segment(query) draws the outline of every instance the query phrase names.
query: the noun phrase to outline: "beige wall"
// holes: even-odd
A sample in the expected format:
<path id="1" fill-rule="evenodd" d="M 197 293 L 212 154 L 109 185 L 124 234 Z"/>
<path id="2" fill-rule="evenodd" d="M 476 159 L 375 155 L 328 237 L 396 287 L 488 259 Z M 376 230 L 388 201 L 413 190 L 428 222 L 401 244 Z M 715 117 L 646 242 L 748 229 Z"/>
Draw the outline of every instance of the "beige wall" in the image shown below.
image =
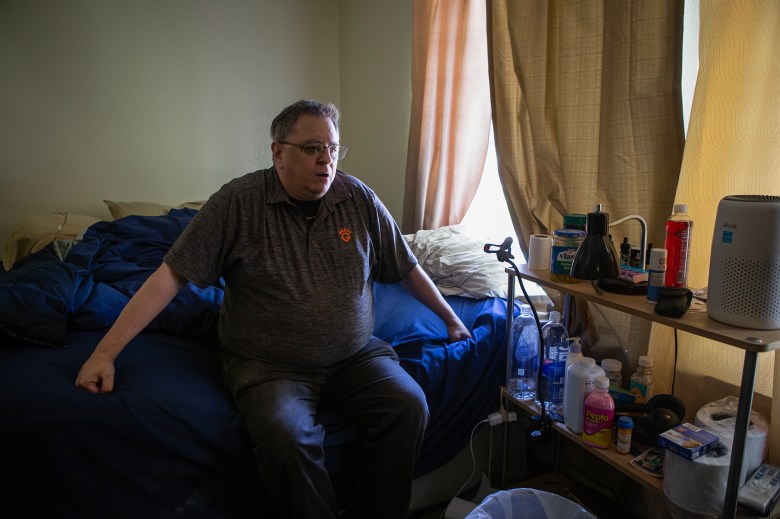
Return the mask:
<path id="1" fill-rule="evenodd" d="M 382 197 L 397 219 L 401 218 L 410 96 L 411 0 L 388 2 L 377 0 L 222 0 L 218 1 L 159 0 L 5 0 L 0 3 L 0 242 L 20 219 L 51 211 L 67 211 L 109 218 L 102 199 L 155 201 L 174 204 L 206 197 L 226 181 L 242 173 L 270 165 L 268 125 L 279 109 L 301 96 L 339 103 L 343 113 L 342 140 L 351 150 L 340 167 L 364 179 Z"/>

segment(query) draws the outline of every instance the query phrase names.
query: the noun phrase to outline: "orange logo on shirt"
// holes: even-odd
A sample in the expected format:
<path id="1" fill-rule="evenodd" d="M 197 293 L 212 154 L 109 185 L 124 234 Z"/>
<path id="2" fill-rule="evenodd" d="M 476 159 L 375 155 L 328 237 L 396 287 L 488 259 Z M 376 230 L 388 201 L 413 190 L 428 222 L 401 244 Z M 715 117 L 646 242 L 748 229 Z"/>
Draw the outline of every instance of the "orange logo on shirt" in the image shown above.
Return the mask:
<path id="1" fill-rule="evenodd" d="M 342 240 L 346 243 L 348 243 L 351 239 L 351 230 L 348 228 L 344 227 L 339 229 L 339 234 Z"/>

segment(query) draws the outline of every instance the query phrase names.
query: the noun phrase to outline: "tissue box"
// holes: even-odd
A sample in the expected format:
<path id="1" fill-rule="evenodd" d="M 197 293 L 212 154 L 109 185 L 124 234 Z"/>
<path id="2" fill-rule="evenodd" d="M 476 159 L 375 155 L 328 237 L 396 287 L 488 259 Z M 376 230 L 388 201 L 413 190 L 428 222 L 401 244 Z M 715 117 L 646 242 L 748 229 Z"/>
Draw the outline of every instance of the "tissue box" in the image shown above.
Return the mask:
<path id="1" fill-rule="evenodd" d="M 658 436 L 658 445 L 679 455 L 689 460 L 692 460 L 715 448 L 719 442 L 719 437 L 689 423 L 685 423 L 668 430 Z"/>
<path id="2" fill-rule="evenodd" d="M 763 463 L 756 471 L 744 486 L 739 490 L 738 497 L 738 503 L 749 508 L 765 517 L 780 495 L 780 468 L 769 464 Z"/>

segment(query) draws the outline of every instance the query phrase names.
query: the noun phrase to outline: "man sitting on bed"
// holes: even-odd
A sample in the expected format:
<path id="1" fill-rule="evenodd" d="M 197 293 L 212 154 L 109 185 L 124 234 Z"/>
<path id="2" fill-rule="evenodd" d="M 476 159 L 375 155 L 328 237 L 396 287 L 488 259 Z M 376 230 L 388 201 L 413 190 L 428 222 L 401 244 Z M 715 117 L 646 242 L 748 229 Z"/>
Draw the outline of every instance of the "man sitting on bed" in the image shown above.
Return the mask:
<path id="1" fill-rule="evenodd" d="M 429 417 L 425 395 L 413 379 L 402 369 L 391 346 L 371 335 L 374 326 L 372 282 L 399 283 L 443 320 L 453 342 L 471 335 L 415 260 L 390 214 L 372 190 L 355 178 L 335 169 L 347 149 L 339 144 L 339 113 L 335 106 L 302 99 L 283 110 L 271 124 L 273 167 L 231 180 L 209 199 L 170 249 L 159 268 L 136 293 L 79 372 L 75 385 L 94 393 L 110 393 L 114 386 L 114 361 L 126 344 L 150 322 L 188 281 L 202 287 L 225 279 L 225 291 L 219 322 L 223 376 L 252 437 L 256 464 L 282 515 L 309 519 L 336 517 L 338 505 L 324 463 L 323 444 L 324 430 L 314 417 L 320 403 L 356 419 L 364 427 L 359 473 L 351 502 L 347 506 L 348 516 L 359 518 L 403 518 L 409 506 L 414 461 Z"/>

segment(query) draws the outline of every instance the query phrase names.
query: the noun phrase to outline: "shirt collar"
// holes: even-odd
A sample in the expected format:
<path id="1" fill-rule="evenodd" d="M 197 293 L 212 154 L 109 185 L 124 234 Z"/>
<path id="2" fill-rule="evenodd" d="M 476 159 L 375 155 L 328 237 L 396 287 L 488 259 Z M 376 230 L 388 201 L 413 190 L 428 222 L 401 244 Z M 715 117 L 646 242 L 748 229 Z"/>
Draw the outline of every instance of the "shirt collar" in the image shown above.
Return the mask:
<path id="1" fill-rule="evenodd" d="M 350 197 L 351 193 L 342 171 L 338 170 L 328 191 L 323 198 L 323 204 L 330 208 L 336 204 Z M 282 185 L 275 167 L 271 167 L 266 176 L 266 203 L 276 203 L 289 202 L 290 198 Z"/>

